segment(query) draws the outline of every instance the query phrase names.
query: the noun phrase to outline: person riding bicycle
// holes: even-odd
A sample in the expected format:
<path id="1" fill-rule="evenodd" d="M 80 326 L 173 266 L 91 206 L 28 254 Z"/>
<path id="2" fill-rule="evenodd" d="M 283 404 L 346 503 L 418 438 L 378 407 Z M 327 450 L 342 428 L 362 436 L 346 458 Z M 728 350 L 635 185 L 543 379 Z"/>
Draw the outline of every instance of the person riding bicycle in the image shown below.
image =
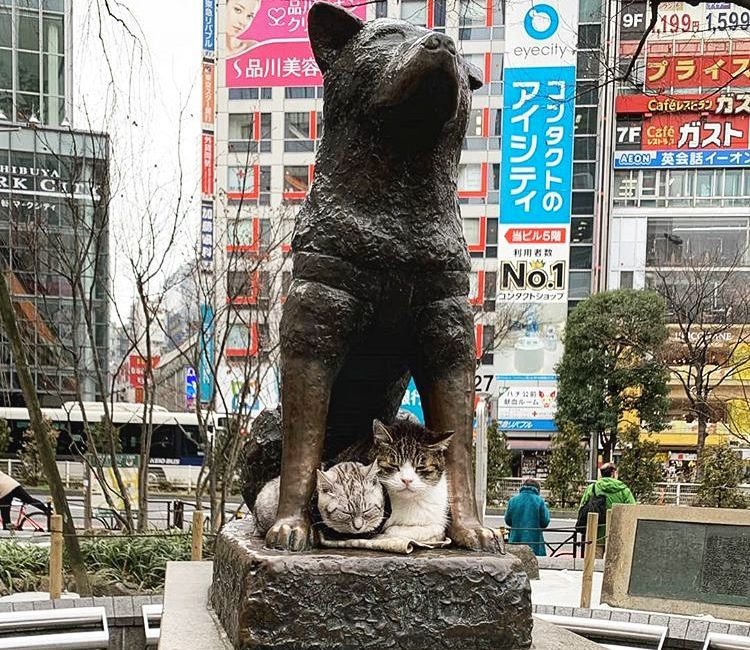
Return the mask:
<path id="1" fill-rule="evenodd" d="M 2 521 L 3 530 L 8 530 L 10 526 L 10 511 L 12 502 L 14 498 L 18 499 L 25 504 L 32 505 L 41 511 L 45 514 L 50 514 L 50 508 L 44 503 L 28 494 L 18 481 L 0 470 L 0 517 Z"/>

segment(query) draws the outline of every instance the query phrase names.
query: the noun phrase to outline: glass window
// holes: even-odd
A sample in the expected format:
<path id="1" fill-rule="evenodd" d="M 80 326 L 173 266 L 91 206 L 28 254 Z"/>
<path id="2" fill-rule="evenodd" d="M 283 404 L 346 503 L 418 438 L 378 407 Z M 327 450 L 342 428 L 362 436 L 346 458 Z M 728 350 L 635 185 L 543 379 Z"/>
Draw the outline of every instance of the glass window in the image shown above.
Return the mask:
<path id="1" fill-rule="evenodd" d="M 580 0 L 579 9 L 579 22 L 584 23 L 588 22 L 595 23 L 600 23 L 602 18 L 602 8 L 601 6 L 602 0 Z"/>
<path id="2" fill-rule="evenodd" d="M 594 208 L 594 191 L 587 192 L 576 191 L 572 193 L 572 215 L 580 215 L 593 214 Z"/>
<path id="3" fill-rule="evenodd" d="M 54 16 L 45 13 L 43 17 L 43 41 L 44 51 L 53 54 L 64 54 L 64 49 L 63 16 Z"/>
<path id="4" fill-rule="evenodd" d="M 445 31 L 437 28 L 445 26 L 446 22 L 446 0 L 434 0 L 433 9 L 433 27 L 438 31 Z"/>
<path id="5" fill-rule="evenodd" d="M 285 114 L 285 139 L 290 139 L 305 140 L 309 138 L 310 128 L 310 112 L 289 112 Z"/>
<path id="6" fill-rule="evenodd" d="M 706 170 L 700 169 L 697 172 L 696 187 L 696 197 L 705 197 L 710 198 L 714 196 L 714 170 Z"/>
<path id="7" fill-rule="evenodd" d="M 505 4 L 505 0 L 489 0 L 492 2 L 493 16 L 493 25 L 497 26 L 505 24 L 504 15 Z"/>
<path id="8" fill-rule="evenodd" d="M 400 14 L 400 18 L 415 25 L 425 27 L 427 23 L 427 5 L 425 0 L 401 0 Z"/>
<path id="9" fill-rule="evenodd" d="M 592 269 L 592 246 L 571 246 L 570 251 L 570 269 Z"/>
<path id="10" fill-rule="evenodd" d="M 621 271 L 620 274 L 620 285 L 619 285 L 621 289 L 633 289 L 634 275 L 634 271 Z"/>
<path id="11" fill-rule="evenodd" d="M 491 61 L 491 81 L 502 81 L 503 77 L 503 61 L 504 59 L 502 54 L 492 54 Z"/>
<path id="12" fill-rule="evenodd" d="M 571 243 L 591 243 L 593 240 L 593 217 L 573 217 L 571 220 Z"/>
<path id="13" fill-rule="evenodd" d="M 6 47 L 10 48 L 12 44 L 11 42 L 12 38 L 11 29 L 12 22 L 11 21 L 11 10 L 2 8 L 0 11 L 0 47 Z"/>
<path id="14" fill-rule="evenodd" d="M 580 25 L 578 29 L 578 45 L 579 49 L 599 49 L 601 38 L 601 30 L 600 25 Z"/>
<path id="15" fill-rule="evenodd" d="M 22 93 L 16 93 L 16 99 L 17 119 L 20 121 L 27 121 L 33 116 L 39 116 L 40 112 L 40 97 L 38 94 Z"/>
<path id="16" fill-rule="evenodd" d="M 387 17 L 387 0 L 376 0 L 375 7 L 375 18 L 383 18 Z"/>
<path id="17" fill-rule="evenodd" d="M 732 198 L 742 196 L 742 188 L 743 184 L 742 182 L 743 170 L 739 169 L 724 169 L 724 196 Z"/>
<path id="18" fill-rule="evenodd" d="M 499 190 L 501 170 L 500 169 L 500 164 L 491 164 L 491 189 L 495 191 Z"/>
<path id="19" fill-rule="evenodd" d="M 284 166 L 284 192 L 306 193 L 309 186 L 308 171 L 308 167 L 304 165 L 300 166 Z"/>
<path id="20" fill-rule="evenodd" d="M 577 61 L 576 77 L 589 79 L 598 78 L 599 73 L 600 61 L 599 53 L 596 51 L 584 51 L 578 51 Z"/>
<path id="21" fill-rule="evenodd" d="M 577 160 L 596 160 L 597 140 L 595 136 L 575 136 L 574 141 L 574 158 Z"/>
<path id="22" fill-rule="evenodd" d="M 0 88 L 8 89 L 12 89 L 13 85 L 12 80 L 12 51 L 3 49 L 0 52 Z"/>
<path id="23" fill-rule="evenodd" d="M 473 163 L 459 165 L 458 186 L 458 191 L 480 191 L 482 183 L 481 164 L 479 163 Z"/>
<path id="24" fill-rule="evenodd" d="M 467 132 L 467 137 L 482 137 L 482 121 L 483 109 L 474 109 L 470 111 Z"/>
<path id="25" fill-rule="evenodd" d="M 64 86 L 65 76 L 64 58 L 61 56 L 43 54 L 43 93 L 60 96 L 64 94 L 65 90 Z"/>
<path id="26" fill-rule="evenodd" d="M 250 341 L 249 332 L 249 325 L 242 323 L 233 323 L 230 327 L 227 333 L 226 346 L 227 350 L 244 350 L 248 349 Z"/>
<path id="27" fill-rule="evenodd" d="M 253 139 L 254 113 L 232 113 L 229 115 L 228 132 L 228 136 L 229 140 L 238 140 L 247 141 Z"/>
<path id="28" fill-rule="evenodd" d="M 462 221 L 463 231 L 465 239 L 468 244 L 475 244 L 479 242 L 481 238 L 480 227 L 480 218 L 464 218 Z"/>
<path id="29" fill-rule="evenodd" d="M 285 87 L 285 99 L 298 99 L 315 98 L 316 94 L 316 87 Z"/>
<path id="30" fill-rule="evenodd" d="M 597 109 L 594 107 L 577 107 L 575 117 L 575 133 L 585 135 L 593 135 L 597 133 Z"/>
<path id="31" fill-rule="evenodd" d="M 596 167 L 595 163 L 576 163 L 573 164 L 573 189 L 594 189 L 594 184 Z"/>
<path id="32" fill-rule="evenodd" d="M 238 89 L 231 88 L 229 91 L 229 100 L 241 100 L 258 99 L 259 94 L 257 88 L 248 88 Z"/>
<path id="33" fill-rule="evenodd" d="M 253 166 L 228 166 L 228 191 L 233 192 L 252 193 L 254 189 L 254 180 L 255 176 Z"/>
<path id="34" fill-rule="evenodd" d="M 17 87 L 19 91 L 25 91 L 38 93 L 40 88 L 39 65 L 39 53 L 17 52 L 17 63 L 18 67 L 17 76 Z"/>
<path id="35" fill-rule="evenodd" d="M 17 41 L 19 49 L 30 50 L 39 50 L 39 13 L 17 12 Z"/>
<path id="36" fill-rule="evenodd" d="M 253 235 L 253 219 L 238 219 L 229 222 L 229 238 L 231 245 L 238 246 L 245 246 L 254 244 Z"/>
<path id="37" fill-rule="evenodd" d="M 487 12 L 485 0 L 459 0 L 459 27 L 482 26 L 486 26 L 486 16 Z"/>
<path id="38" fill-rule="evenodd" d="M 572 271 L 569 275 L 569 299 L 573 300 L 586 298 L 590 294 L 591 288 L 591 272 L 583 271 Z"/>

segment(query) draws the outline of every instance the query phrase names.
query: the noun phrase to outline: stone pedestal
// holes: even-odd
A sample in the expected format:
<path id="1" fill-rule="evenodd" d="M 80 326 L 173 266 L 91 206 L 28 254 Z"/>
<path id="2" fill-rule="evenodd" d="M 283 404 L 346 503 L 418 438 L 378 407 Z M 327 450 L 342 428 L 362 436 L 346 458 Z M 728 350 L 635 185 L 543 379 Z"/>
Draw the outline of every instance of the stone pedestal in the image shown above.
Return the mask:
<path id="1" fill-rule="evenodd" d="M 529 580 L 515 557 L 445 550 L 421 551 L 402 556 L 363 551 L 315 551 L 298 554 L 278 552 L 265 548 L 263 539 L 251 535 L 253 526 L 241 520 L 227 525 L 217 539 L 210 602 L 236 649 L 340 650 L 358 648 L 420 650 L 519 650 L 531 646 L 532 621 Z"/>

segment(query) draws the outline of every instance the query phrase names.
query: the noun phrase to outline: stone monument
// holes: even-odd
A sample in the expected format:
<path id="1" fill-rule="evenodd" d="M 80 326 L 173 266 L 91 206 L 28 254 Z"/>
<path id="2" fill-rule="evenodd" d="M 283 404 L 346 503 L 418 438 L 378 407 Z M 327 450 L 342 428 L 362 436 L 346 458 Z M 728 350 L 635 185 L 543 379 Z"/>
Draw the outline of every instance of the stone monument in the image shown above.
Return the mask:
<path id="1" fill-rule="evenodd" d="M 320 2 L 309 9 L 308 30 L 313 53 L 324 76 L 324 133 L 309 194 L 297 217 L 293 242 L 293 281 L 281 320 L 282 424 L 281 481 L 277 520 L 264 539 L 256 535 L 251 521 L 228 524 L 217 539 L 211 602 L 236 648 L 462 648 L 508 650 L 530 646 L 532 622 L 529 582 L 517 559 L 503 554 L 497 534 L 481 525 L 473 496 L 471 459 L 475 356 L 473 319 L 468 300 L 470 262 L 464 240 L 456 193 L 458 166 L 473 90 L 482 86 L 479 74 L 460 57 L 451 38 L 401 21 L 382 19 L 365 23 L 336 5 Z M 309 507 L 318 468 L 352 445 L 371 442 L 373 420 L 393 421 L 411 375 L 421 394 L 428 429 L 454 433 L 445 457 L 451 515 L 447 534 L 454 548 L 397 555 L 364 550 L 314 549 Z M 271 457 L 268 451 L 251 450 L 250 457 Z"/>
<path id="2" fill-rule="evenodd" d="M 618 506 L 613 508 L 603 580 L 601 601 L 613 606 L 691 615 L 708 614 L 721 619 L 750 621 L 750 512 L 743 510 L 673 506 Z"/>

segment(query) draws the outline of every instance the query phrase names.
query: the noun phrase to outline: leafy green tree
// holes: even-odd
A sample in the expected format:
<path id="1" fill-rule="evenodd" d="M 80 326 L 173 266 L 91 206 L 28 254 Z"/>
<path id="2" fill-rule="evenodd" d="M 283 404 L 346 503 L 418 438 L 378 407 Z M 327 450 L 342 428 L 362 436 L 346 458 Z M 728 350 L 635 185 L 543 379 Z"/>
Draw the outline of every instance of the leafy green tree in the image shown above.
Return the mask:
<path id="1" fill-rule="evenodd" d="M 587 455 L 582 443 L 582 434 L 580 428 L 569 422 L 558 423 L 559 431 L 553 436 L 550 459 L 548 465 L 548 475 L 545 481 L 545 486 L 549 491 L 552 501 L 563 507 L 570 505 L 577 505 L 580 487 L 585 481 L 585 467 Z"/>
<path id="2" fill-rule="evenodd" d="M 662 473 L 661 464 L 657 457 L 658 453 L 658 444 L 649 438 L 642 435 L 638 426 L 630 425 L 620 432 L 619 438 L 619 445 L 622 450 L 622 455 L 618 467 L 619 478 L 627 484 L 637 501 L 647 502 L 651 499 L 656 483 L 661 479 Z"/>
<path id="3" fill-rule="evenodd" d="M 37 437 L 34 433 L 33 429 L 30 425 L 23 433 L 22 445 L 21 449 L 18 453 L 19 460 L 21 461 L 21 476 L 23 481 L 26 485 L 35 486 L 40 484 L 45 477 L 45 473 Z M 59 432 L 47 422 L 47 429 L 51 448 L 55 450 Z"/>
<path id="4" fill-rule="evenodd" d="M 698 501 L 701 506 L 725 508 L 747 508 L 748 504 L 746 497 L 737 489 L 743 475 L 743 465 L 740 455 L 726 443 L 713 446 L 706 446 L 700 454 L 698 464 L 700 483 L 698 491 Z"/>
<path id="5" fill-rule="evenodd" d="M 0 417 L 0 454 L 6 452 L 9 446 L 10 442 L 10 436 L 11 432 L 6 420 Z"/>
<path id="6" fill-rule="evenodd" d="M 511 476 L 512 472 L 512 453 L 507 444 L 507 439 L 505 433 L 499 430 L 497 420 L 493 420 L 487 428 L 487 445 L 488 449 L 487 462 L 487 478 L 488 486 L 495 486 L 501 479 Z"/>
<path id="7" fill-rule="evenodd" d="M 618 424 L 626 412 L 638 414 L 640 426 L 647 431 L 659 431 L 666 425 L 665 418 L 668 405 L 668 386 L 669 372 L 661 360 L 661 350 L 668 337 L 664 300 L 654 292 L 631 290 L 617 290 L 596 294 L 580 303 L 569 316 L 566 327 L 564 354 L 558 366 L 559 384 L 557 422 L 572 422 L 585 432 L 595 433 L 602 448 L 605 461 L 610 461 L 617 442 Z"/>

